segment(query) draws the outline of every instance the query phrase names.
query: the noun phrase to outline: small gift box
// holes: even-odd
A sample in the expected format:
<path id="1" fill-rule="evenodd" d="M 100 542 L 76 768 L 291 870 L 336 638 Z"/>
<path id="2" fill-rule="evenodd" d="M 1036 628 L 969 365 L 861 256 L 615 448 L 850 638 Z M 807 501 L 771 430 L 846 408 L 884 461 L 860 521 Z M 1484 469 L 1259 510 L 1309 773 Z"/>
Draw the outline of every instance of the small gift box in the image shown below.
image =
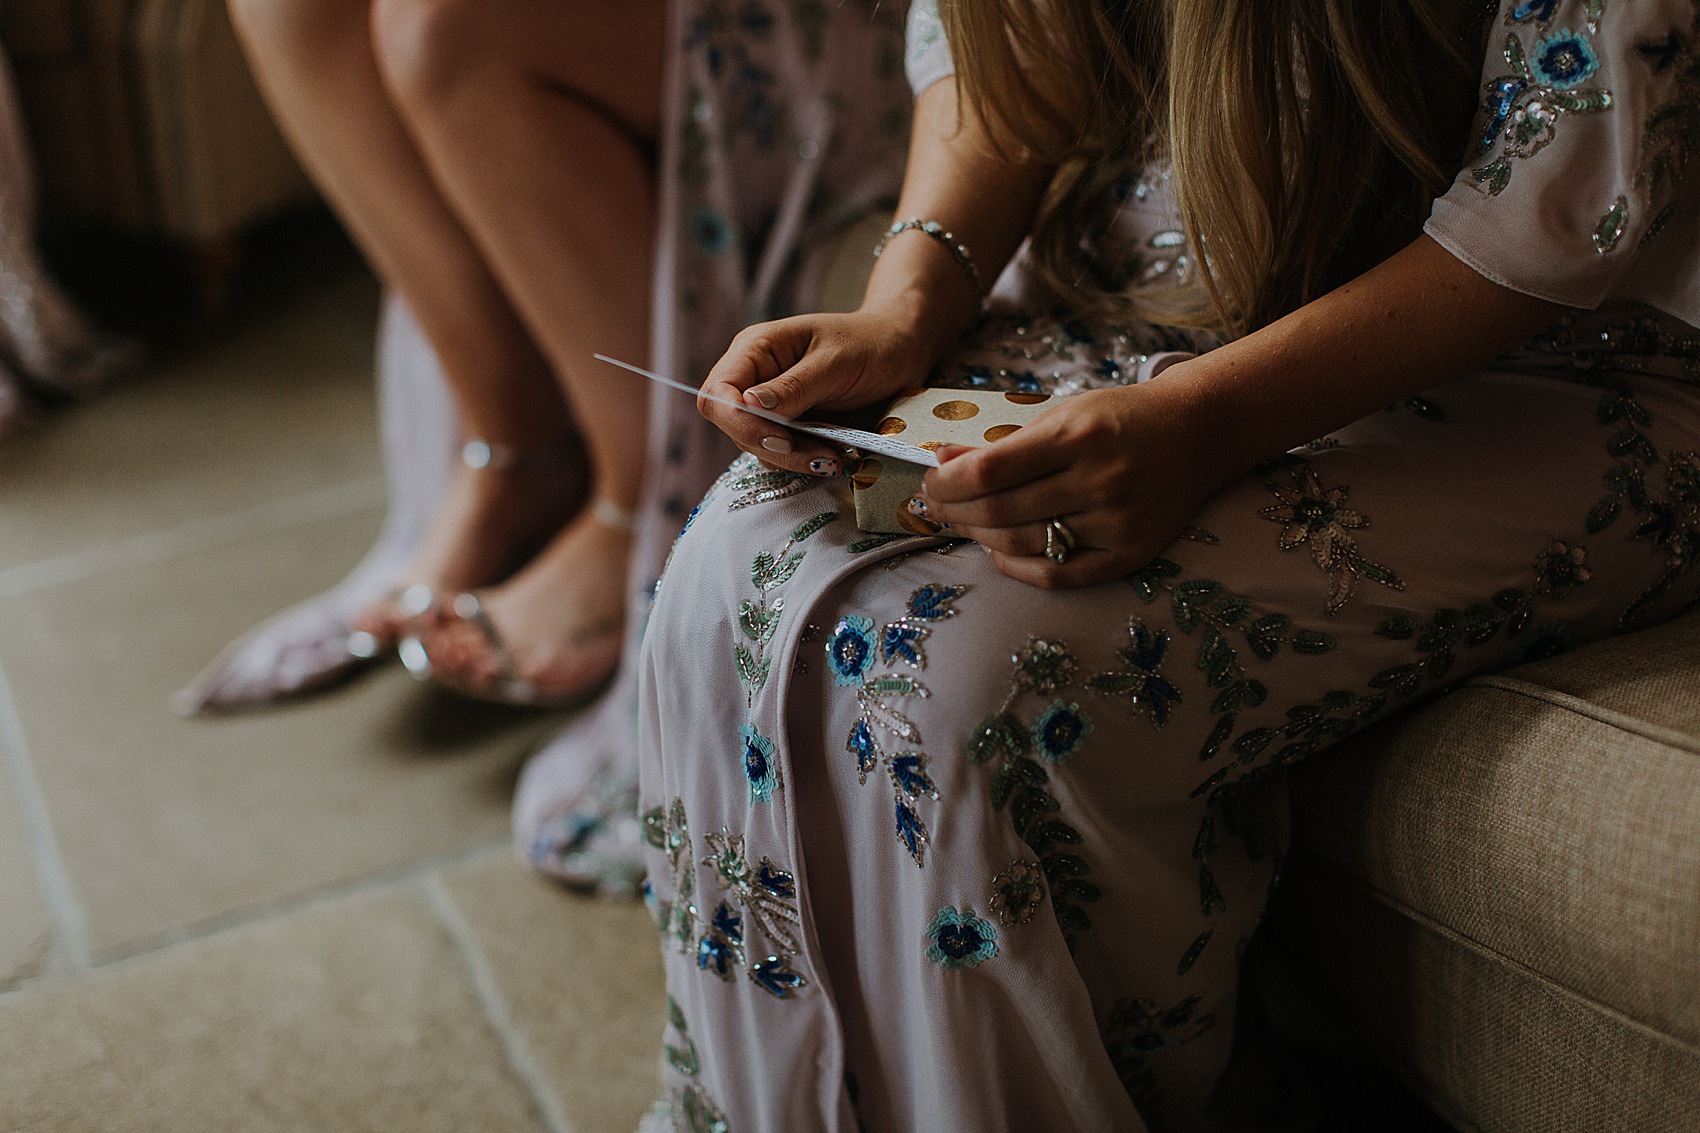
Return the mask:
<path id="1" fill-rule="evenodd" d="M 933 388 L 902 395 L 892 403 L 875 432 L 931 452 L 944 443 L 979 448 L 1009 436 L 1031 421 L 1054 400 L 1049 394 Z M 857 526 L 868 533 L 931 535 L 939 533 L 942 528 L 909 512 L 907 502 L 920 491 L 926 467 L 885 455 L 864 456 L 851 473 Z"/>

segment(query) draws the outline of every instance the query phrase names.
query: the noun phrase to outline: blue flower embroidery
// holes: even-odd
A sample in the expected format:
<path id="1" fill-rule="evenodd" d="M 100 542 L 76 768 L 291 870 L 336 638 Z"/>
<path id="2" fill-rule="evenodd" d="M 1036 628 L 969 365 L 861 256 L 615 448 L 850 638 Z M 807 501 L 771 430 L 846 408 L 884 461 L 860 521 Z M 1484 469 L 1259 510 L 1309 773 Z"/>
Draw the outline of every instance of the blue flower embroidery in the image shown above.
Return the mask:
<path id="1" fill-rule="evenodd" d="M 1480 140 L 1480 147 L 1485 150 L 1492 146 L 1511 117 L 1518 97 L 1528 88 L 1528 83 L 1521 78 L 1509 76 L 1489 82 L 1486 92 L 1486 106 L 1488 120 Z"/>
<path id="2" fill-rule="evenodd" d="M 887 763 L 894 786 L 908 798 L 913 799 L 924 795 L 935 799 L 939 797 L 936 786 L 926 771 L 926 755 L 921 752 L 912 751 L 894 754 Z"/>
<path id="3" fill-rule="evenodd" d="M 860 782 L 865 783 L 867 775 L 873 771 L 877 764 L 877 750 L 872 732 L 867 722 L 859 719 L 853 726 L 847 739 L 846 748 L 856 759 Z"/>
<path id="4" fill-rule="evenodd" d="M 866 673 L 874 660 L 876 639 L 871 618 L 849 615 L 840 619 L 826 645 L 829 663 L 833 671 L 835 686 L 848 686 L 861 684 Z"/>
<path id="5" fill-rule="evenodd" d="M 713 207 L 705 205 L 694 212 L 689 220 L 689 229 L 693 243 L 706 256 L 712 257 L 723 253 L 733 242 L 733 231 L 727 220 Z"/>
<path id="6" fill-rule="evenodd" d="M 909 801 L 900 795 L 894 798 L 895 818 L 895 831 L 900 841 L 919 865 L 924 863 L 925 847 L 930 840 L 926 825 Z"/>
<path id="7" fill-rule="evenodd" d="M 1557 90 L 1567 90 L 1585 81 L 1599 70 L 1599 59 L 1594 49 L 1587 39 L 1566 28 L 1538 41 L 1535 45 L 1530 63 L 1531 72 L 1541 84 Z"/>
<path id="8" fill-rule="evenodd" d="M 914 591 L 909 600 L 909 616 L 927 620 L 938 620 L 954 616 L 956 611 L 951 607 L 955 600 L 967 591 L 967 587 L 962 585 L 944 586 L 937 584 L 927 584 Z"/>
<path id="9" fill-rule="evenodd" d="M 1059 699 L 1054 701 L 1034 723 L 1032 733 L 1035 746 L 1039 753 L 1048 763 L 1059 764 L 1066 762 L 1077 753 L 1093 729 L 1091 721 L 1080 709 L 1078 703 L 1066 703 Z"/>
<path id="10" fill-rule="evenodd" d="M 975 967 L 998 954 L 995 930 L 990 923 L 976 916 L 970 907 L 959 912 L 952 906 L 944 906 L 933 918 L 926 930 L 927 958 L 949 970 Z"/>
<path id="11" fill-rule="evenodd" d="M 773 897 L 784 899 L 796 898 L 796 888 L 794 875 L 775 866 L 770 859 L 764 856 L 758 866 L 756 878 L 756 884 Z"/>
<path id="12" fill-rule="evenodd" d="M 916 645 L 927 634 L 924 629 L 896 621 L 886 625 L 883 630 L 880 643 L 882 660 L 888 664 L 897 659 L 918 667 L 921 663 L 921 655 Z"/>
<path id="13" fill-rule="evenodd" d="M 1580 86 L 1601 69 L 1598 55 L 1586 36 L 1565 28 L 1535 42 L 1530 53 L 1516 32 L 1507 36 L 1503 53 L 1511 72 L 1494 78 L 1485 85 L 1485 125 L 1479 141 L 1484 154 L 1499 144 L 1501 152 L 1493 160 L 1470 171 L 1472 178 L 1483 186 L 1488 196 L 1496 196 L 1508 186 L 1515 162 L 1535 156 L 1556 138 L 1559 120 L 1567 114 L 1592 114 L 1609 110 L 1615 102 L 1610 89 Z"/>
<path id="14" fill-rule="evenodd" d="M 1558 0 L 1520 0 L 1508 15 L 1508 23 L 1523 23 L 1534 21 L 1543 24 L 1551 19 L 1558 5 Z"/>
<path id="15" fill-rule="evenodd" d="M 764 802 L 769 800 L 778 783 L 774 759 L 774 746 L 771 740 L 760 735 L 751 724 L 746 724 L 739 730 L 743 744 L 743 767 L 750 786 L 751 802 Z"/>
<path id="16" fill-rule="evenodd" d="M 786 999 L 805 984 L 805 978 L 793 969 L 781 956 L 770 956 L 753 964 L 750 969 L 751 979 L 759 986 L 779 999 Z"/>
<path id="17" fill-rule="evenodd" d="M 730 980 L 740 959 L 743 942 L 742 918 L 734 908 L 724 900 L 717 905 L 710 925 L 699 943 L 697 961 L 699 969 L 712 972 L 723 980 Z"/>

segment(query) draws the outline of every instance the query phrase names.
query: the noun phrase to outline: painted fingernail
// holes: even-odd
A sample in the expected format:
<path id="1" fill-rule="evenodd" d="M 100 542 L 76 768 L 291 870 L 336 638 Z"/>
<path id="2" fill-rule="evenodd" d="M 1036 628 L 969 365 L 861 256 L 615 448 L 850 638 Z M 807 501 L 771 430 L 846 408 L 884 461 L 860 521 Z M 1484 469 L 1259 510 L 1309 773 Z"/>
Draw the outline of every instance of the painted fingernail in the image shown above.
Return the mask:
<path id="1" fill-rule="evenodd" d="M 778 397 L 766 388 L 756 387 L 749 391 L 764 408 L 772 410 L 778 403 Z"/>
<path id="2" fill-rule="evenodd" d="M 839 462 L 834 458 L 810 460 L 809 467 L 811 472 L 818 476 L 826 477 L 837 476 L 840 471 Z"/>
<path id="3" fill-rule="evenodd" d="M 854 463 L 861 460 L 864 455 L 859 448 L 851 447 L 846 447 L 842 450 L 844 458 L 847 463 Z"/>
<path id="4" fill-rule="evenodd" d="M 919 496 L 914 496 L 907 501 L 906 508 L 910 513 L 922 518 L 928 518 L 928 507 L 925 501 Z"/>
<path id="5" fill-rule="evenodd" d="M 765 450 L 780 454 L 789 454 L 792 450 L 792 443 L 787 437 L 779 436 L 770 436 L 762 438 L 761 445 Z"/>

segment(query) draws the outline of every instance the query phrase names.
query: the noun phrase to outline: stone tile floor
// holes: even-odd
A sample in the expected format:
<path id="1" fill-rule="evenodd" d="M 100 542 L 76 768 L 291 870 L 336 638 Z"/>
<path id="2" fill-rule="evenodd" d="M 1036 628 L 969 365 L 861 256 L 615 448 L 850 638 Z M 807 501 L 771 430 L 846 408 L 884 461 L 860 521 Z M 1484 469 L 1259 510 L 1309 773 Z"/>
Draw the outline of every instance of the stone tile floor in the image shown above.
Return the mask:
<path id="1" fill-rule="evenodd" d="M 312 283 L 261 296 L 209 344 L 168 354 L 107 394 L 0 448 L 0 1132 L 453 1130 L 629 1133 L 654 1095 L 662 1019 L 661 975 L 652 930 L 642 909 L 579 899 L 529 876 L 507 849 L 507 802 L 522 759 L 561 719 L 478 706 L 417 685 L 393 668 L 330 695 L 267 712 L 196 721 L 172 716 L 168 699 L 227 639 L 259 618 L 332 582 L 360 556 L 381 519 L 382 481 L 374 434 L 371 355 L 378 292 L 346 255 Z"/>

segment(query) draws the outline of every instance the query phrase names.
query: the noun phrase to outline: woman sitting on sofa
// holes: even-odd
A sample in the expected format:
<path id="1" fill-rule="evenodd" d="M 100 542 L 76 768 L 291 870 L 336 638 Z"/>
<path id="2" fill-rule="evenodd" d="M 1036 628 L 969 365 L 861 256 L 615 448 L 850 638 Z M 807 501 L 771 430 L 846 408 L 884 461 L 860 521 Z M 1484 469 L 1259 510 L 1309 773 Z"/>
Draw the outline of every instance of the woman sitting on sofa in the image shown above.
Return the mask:
<path id="1" fill-rule="evenodd" d="M 924 383 L 970 391 L 938 408 L 953 422 L 972 420 L 990 397 L 1064 395 L 1022 429 L 936 452 L 901 536 L 858 531 L 855 500 L 893 470 L 865 463 L 852 482 L 807 475 L 837 451 L 814 437 L 705 399 L 700 408 L 745 450 L 692 517 L 659 587 L 642 656 L 640 802 L 671 998 L 664 1113 L 683 1129 L 1196 1129 L 1229 1047 L 1239 951 L 1258 923 L 1284 848 L 1279 770 L 1459 679 L 1675 614 L 1700 588 L 1700 181 L 1686 167 L 1700 105 L 1700 16 L 1684 0 L 1347 3 L 945 0 L 911 9 L 909 62 L 918 111 L 902 202 L 859 311 L 766 322 L 737 336 L 704 391 L 793 418 L 882 407 Z M 924 442 L 927 420 L 886 424 Z M 1015 256 L 987 311 L 984 286 Z"/>

